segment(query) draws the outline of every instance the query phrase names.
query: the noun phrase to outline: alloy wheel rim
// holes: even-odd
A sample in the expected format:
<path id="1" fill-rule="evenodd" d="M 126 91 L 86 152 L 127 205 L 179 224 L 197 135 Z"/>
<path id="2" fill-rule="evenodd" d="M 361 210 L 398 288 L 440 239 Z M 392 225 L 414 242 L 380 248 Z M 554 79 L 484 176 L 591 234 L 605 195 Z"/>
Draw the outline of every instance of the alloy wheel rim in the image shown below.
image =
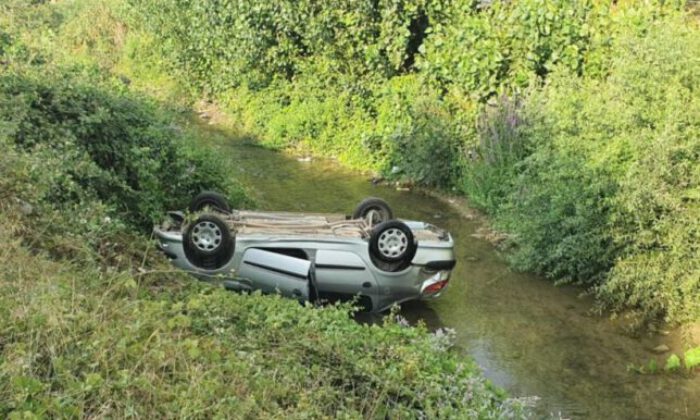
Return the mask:
<path id="1" fill-rule="evenodd" d="M 382 256 L 392 258 L 397 258 L 402 256 L 406 251 L 408 247 L 408 238 L 404 232 L 396 228 L 390 228 L 380 234 L 378 241 L 378 249 Z"/>
<path id="2" fill-rule="evenodd" d="M 192 232 L 192 241 L 199 251 L 211 252 L 215 250 L 220 246 L 222 239 L 222 231 L 215 223 L 208 221 L 201 221 L 194 226 Z"/>

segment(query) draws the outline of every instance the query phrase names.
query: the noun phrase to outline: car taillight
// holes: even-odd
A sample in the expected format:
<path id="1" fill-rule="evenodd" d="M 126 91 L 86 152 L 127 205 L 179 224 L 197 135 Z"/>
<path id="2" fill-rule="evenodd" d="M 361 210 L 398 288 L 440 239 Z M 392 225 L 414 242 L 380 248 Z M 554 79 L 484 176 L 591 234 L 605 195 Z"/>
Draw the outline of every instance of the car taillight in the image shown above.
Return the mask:
<path id="1" fill-rule="evenodd" d="M 428 286 L 423 290 L 423 294 L 427 295 L 436 293 L 443 289 L 447 284 L 449 280 L 450 279 L 445 279 L 447 280 L 442 280 L 432 284 Z"/>

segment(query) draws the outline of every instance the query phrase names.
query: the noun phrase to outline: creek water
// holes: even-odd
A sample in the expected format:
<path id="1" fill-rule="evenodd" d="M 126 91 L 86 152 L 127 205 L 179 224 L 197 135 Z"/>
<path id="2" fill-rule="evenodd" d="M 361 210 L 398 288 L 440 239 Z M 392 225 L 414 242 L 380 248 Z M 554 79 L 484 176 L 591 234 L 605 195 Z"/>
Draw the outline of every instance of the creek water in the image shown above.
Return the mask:
<path id="1" fill-rule="evenodd" d="M 236 177 L 248 185 L 260 208 L 270 210 L 336 212 L 347 214 L 366 196 L 377 196 L 386 199 L 400 218 L 428 221 L 449 230 L 455 239 L 457 265 L 446 293 L 435 301 L 403 304 L 402 315 L 412 322 L 424 321 L 430 329 L 447 327 L 455 330 L 457 351 L 462 351 L 475 359 L 490 380 L 516 397 L 539 397 L 532 416 L 539 418 L 643 419 L 674 418 L 700 418 L 700 377 L 677 374 L 639 374 L 628 370 L 628 364 L 643 365 L 654 357 L 662 368 L 668 354 L 658 356 L 649 350 L 663 343 L 677 351 L 679 347 L 678 333 L 629 336 L 616 322 L 592 314 L 593 300 L 589 297 L 582 297 L 580 289 L 555 286 L 537 276 L 512 272 L 500 253 L 488 242 L 473 235 L 484 221 L 464 218 L 462 213 L 447 203 L 425 194 L 399 191 L 387 186 L 375 186 L 363 175 L 346 170 L 329 160 L 299 161 L 293 157 L 256 146 L 250 141 L 234 139 L 210 126 L 205 126 L 211 133 L 212 142 L 233 165 Z"/>

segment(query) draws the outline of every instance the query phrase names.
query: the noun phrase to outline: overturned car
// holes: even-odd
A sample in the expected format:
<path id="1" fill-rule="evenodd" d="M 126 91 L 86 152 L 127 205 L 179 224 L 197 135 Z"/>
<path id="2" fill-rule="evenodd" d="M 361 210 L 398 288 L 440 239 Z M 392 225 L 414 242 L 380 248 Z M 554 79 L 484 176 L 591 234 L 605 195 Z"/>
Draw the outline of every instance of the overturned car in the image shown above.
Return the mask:
<path id="1" fill-rule="evenodd" d="M 219 280 L 229 289 L 239 291 L 260 290 L 264 293 L 277 293 L 304 301 L 318 302 L 356 299 L 360 306 L 369 311 L 380 312 L 395 304 L 410 300 L 436 298 L 445 290 L 455 264 L 453 239 L 449 233 L 429 223 L 394 219 L 392 211 L 386 202 L 377 198 L 367 198 L 360 203 L 351 215 L 231 210 L 224 197 L 214 192 L 203 192 L 191 201 L 188 213 L 169 212 L 166 220 L 154 229 L 159 249 L 178 267 L 203 280 Z"/>

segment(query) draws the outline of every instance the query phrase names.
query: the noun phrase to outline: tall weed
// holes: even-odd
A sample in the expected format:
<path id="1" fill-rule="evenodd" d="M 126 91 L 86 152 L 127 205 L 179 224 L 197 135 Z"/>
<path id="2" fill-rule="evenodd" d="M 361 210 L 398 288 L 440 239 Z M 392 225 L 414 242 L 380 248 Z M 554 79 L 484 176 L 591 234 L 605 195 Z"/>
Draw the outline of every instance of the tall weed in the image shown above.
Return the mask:
<path id="1" fill-rule="evenodd" d="M 527 156 L 529 152 L 523 132 L 525 122 L 521 109 L 522 105 L 519 100 L 503 95 L 489 102 L 477 120 L 477 131 L 478 143 L 472 147 L 464 150 L 465 168 L 463 177 L 460 181 L 464 192 L 468 195 L 473 204 L 492 213 L 498 212 L 512 188 L 512 184 L 517 175 L 523 159 Z"/>

